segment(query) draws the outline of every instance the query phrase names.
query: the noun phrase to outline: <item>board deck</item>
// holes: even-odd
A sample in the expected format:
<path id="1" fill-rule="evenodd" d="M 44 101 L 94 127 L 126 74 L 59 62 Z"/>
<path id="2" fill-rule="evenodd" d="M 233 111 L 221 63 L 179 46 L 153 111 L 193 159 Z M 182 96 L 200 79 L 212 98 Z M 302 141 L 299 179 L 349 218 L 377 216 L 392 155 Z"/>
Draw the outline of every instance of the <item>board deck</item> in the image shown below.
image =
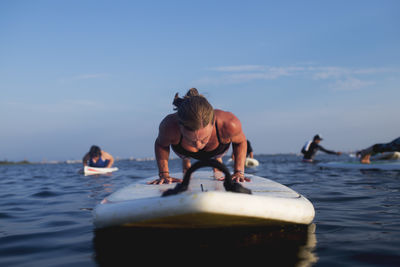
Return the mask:
<path id="1" fill-rule="evenodd" d="M 400 171 L 400 162 L 398 161 L 373 161 L 372 160 L 370 164 L 363 164 L 357 161 L 351 161 L 347 162 L 335 162 L 319 163 L 318 166 L 324 168 L 350 169 L 369 170 L 391 170 Z"/>
<path id="2" fill-rule="evenodd" d="M 226 192 L 221 181 L 215 180 L 212 171 L 198 171 L 193 174 L 188 191 L 173 196 L 161 197 L 162 192 L 173 187 L 177 184 L 150 185 L 146 183 L 158 177 L 152 177 L 138 181 L 115 192 L 103 200 L 94 210 L 94 224 L 99 228 L 111 226 L 130 226 L 172 228 L 205 228 L 243 226 L 258 226 L 276 224 L 310 224 L 314 218 L 315 212 L 312 203 L 301 195 L 289 188 L 283 185 L 268 179 L 248 174 L 245 176 L 250 178 L 251 182 L 242 183 L 243 186 L 252 190 L 252 194 Z M 177 178 L 182 178 L 182 173 L 177 173 L 170 176 Z"/>
<path id="3" fill-rule="evenodd" d="M 87 176 L 87 175 L 104 174 L 114 172 L 118 170 L 118 168 L 117 167 L 107 168 L 100 168 L 85 166 L 83 170 L 84 175 Z"/>

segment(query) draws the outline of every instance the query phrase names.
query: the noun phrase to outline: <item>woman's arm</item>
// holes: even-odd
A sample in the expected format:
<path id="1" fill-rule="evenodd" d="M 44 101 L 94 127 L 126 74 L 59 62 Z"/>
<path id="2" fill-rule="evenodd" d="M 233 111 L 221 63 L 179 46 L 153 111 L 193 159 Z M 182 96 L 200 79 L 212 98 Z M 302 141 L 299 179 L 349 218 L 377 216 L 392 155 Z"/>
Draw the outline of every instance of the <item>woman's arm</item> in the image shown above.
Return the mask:
<path id="1" fill-rule="evenodd" d="M 223 137 L 229 139 L 232 143 L 234 159 L 234 173 L 232 177 L 235 180 L 242 182 L 246 180 L 244 176 L 245 163 L 247 151 L 247 140 L 243 132 L 240 120 L 233 114 L 229 112 L 219 111 L 221 110 L 216 110 L 218 120 L 222 120 L 223 124 L 221 133 Z"/>
<path id="2" fill-rule="evenodd" d="M 181 180 L 169 176 L 169 170 L 168 163 L 170 151 L 170 146 L 172 143 L 173 139 L 176 135 L 173 123 L 174 119 L 173 115 L 169 115 L 160 123 L 158 136 L 155 141 L 154 148 L 156 160 L 159 172 L 159 178 L 149 183 L 152 184 L 159 184 L 177 182 L 181 182 Z"/>
<path id="3" fill-rule="evenodd" d="M 114 159 L 112 155 L 104 151 L 100 152 L 102 153 L 102 156 L 104 159 L 109 161 L 106 167 L 106 168 L 110 168 L 113 164 L 114 163 Z"/>
<path id="4" fill-rule="evenodd" d="M 89 153 L 86 153 L 82 160 L 83 166 L 87 166 L 87 162 L 89 159 Z"/>

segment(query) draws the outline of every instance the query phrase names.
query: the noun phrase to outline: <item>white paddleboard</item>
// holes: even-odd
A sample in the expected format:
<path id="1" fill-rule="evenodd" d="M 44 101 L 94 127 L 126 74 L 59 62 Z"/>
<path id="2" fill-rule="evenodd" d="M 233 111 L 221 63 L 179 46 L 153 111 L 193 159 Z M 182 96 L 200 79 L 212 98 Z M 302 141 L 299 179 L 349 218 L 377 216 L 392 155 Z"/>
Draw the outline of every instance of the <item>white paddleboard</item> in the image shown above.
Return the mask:
<path id="1" fill-rule="evenodd" d="M 114 172 L 118 170 L 118 168 L 117 167 L 107 168 L 101 168 L 85 166 L 83 170 L 84 175 L 87 176 L 87 175 L 104 174 Z"/>
<path id="2" fill-rule="evenodd" d="M 251 158 L 246 158 L 245 165 L 247 167 L 255 167 L 259 165 L 259 161 L 257 159 Z"/>
<path id="3" fill-rule="evenodd" d="M 259 166 L 259 161 L 256 159 L 247 157 L 245 163 L 245 167 L 254 167 Z M 229 158 L 226 163 L 226 164 L 231 165 L 233 165 L 234 161 L 233 162 L 232 158 Z"/>
<path id="4" fill-rule="evenodd" d="M 231 192 L 226 192 L 222 182 L 215 179 L 212 171 L 199 171 L 193 173 L 188 190 L 176 195 L 161 197 L 162 193 L 168 189 L 174 188 L 177 184 L 150 185 L 146 183 L 159 177 L 151 177 L 127 186 L 113 193 L 96 206 L 93 212 L 95 227 L 100 228 L 112 226 L 130 226 L 172 228 L 207 228 L 241 226 L 255 226 L 297 224 L 310 224 L 315 216 L 314 207 L 308 199 L 289 188 L 283 185 L 268 179 L 248 174 L 245 175 L 252 180 L 241 184 L 247 188 L 252 190 L 252 194 L 247 194 Z M 182 173 L 175 173 L 170 176 L 177 178 L 182 178 Z"/>
<path id="5" fill-rule="evenodd" d="M 364 164 L 357 161 L 352 161 L 348 162 L 334 162 L 320 163 L 317 165 L 323 168 L 328 168 L 349 169 L 370 170 L 399 170 L 400 172 L 400 162 L 396 161 L 380 161 L 372 162 L 369 164 Z"/>

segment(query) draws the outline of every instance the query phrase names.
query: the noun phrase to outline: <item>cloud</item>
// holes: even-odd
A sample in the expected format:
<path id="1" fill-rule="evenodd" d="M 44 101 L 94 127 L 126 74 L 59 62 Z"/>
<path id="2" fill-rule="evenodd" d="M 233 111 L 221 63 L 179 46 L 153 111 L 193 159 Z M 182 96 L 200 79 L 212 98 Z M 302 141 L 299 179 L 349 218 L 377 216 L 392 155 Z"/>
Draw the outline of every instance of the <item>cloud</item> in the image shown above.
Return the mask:
<path id="1" fill-rule="evenodd" d="M 390 68 L 349 68 L 329 66 L 327 67 L 313 67 L 309 68 L 311 73 L 313 73 L 313 79 L 327 79 L 345 77 L 355 76 L 372 75 L 388 73 L 400 73 L 400 69 Z"/>
<path id="2" fill-rule="evenodd" d="M 2 102 L 2 106 L 10 111 L 14 111 L 14 113 L 18 111 L 23 112 L 29 112 L 29 114 L 51 114 L 58 113 L 56 114 L 65 113 L 72 113 L 85 111 L 90 110 L 107 110 L 107 105 L 101 102 L 97 102 L 88 100 L 64 100 L 56 102 L 48 103 L 26 102 L 17 102 L 13 101 L 7 102 Z"/>
<path id="3" fill-rule="evenodd" d="M 266 67 L 265 66 L 257 65 L 239 65 L 237 66 L 223 66 L 219 67 L 209 68 L 209 70 L 223 72 L 235 72 L 252 71 L 261 71 L 265 70 Z"/>
<path id="4" fill-rule="evenodd" d="M 337 90 L 355 90 L 375 84 L 371 79 L 380 79 L 375 75 L 392 73 L 399 74 L 400 69 L 390 68 L 352 68 L 336 66 L 318 66 L 310 64 L 303 65 L 281 66 L 245 65 L 220 66 L 207 69 L 211 72 L 209 76 L 198 79 L 195 83 L 220 85 L 223 84 L 237 84 L 255 81 L 260 81 L 275 80 L 283 78 L 297 78 L 312 80 L 327 80 L 332 85 L 327 87 Z"/>
<path id="5" fill-rule="evenodd" d="M 361 89 L 361 88 L 370 86 L 375 84 L 375 82 L 365 81 L 360 80 L 355 78 L 349 78 L 344 80 L 339 80 L 331 87 L 335 90 L 341 91 L 356 90 Z"/>
<path id="6" fill-rule="evenodd" d="M 288 67 L 277 67 L 254 65 L 239 65 L 237 66 L 223 66 L 219 67 L 209 68 L 209 70 L 218 73 L 224 73 L 221 75 L 217 75 L 217 77 L 212 77 L 208 76 L 198 80 L 194 83 L 209 84 L 234 84 L 253 81 L 258 80 L 274 80 L 284 76 L 288 77 L 297 75 L 303 73 L 306 69 L 303 67 L 290 66 Z"/>
<path id="7" fill-rule="evenodd" d="M 347 68 L 335 67 L 315 67 L 317 68 L 312 68 L 311 67 L 310 72 L 312 75 L 313 79 L 319 80 L 320 79 L 325 79 L 336 78 L 351 75 L 352 72 L 348 69 Z"/>
<path id="8" fill-rule="evenodd" d="M 84 100 L 78 99 L 80 100 L 65 100 L 64 103 L 65 105 L 69 106 L 85 108 L 106 108 L 106 106 L 104 103 L 88 100 Z"/>
<path id="9" fill-rule="evenodd" d="M 110 77 L 112 75 L 105 73 L 90 73 L 88 74 L 82 74 L 74 76 L 67 78 L 60 79 L 59 81 L 63 83 L 65 82 L 80 81 L 87 80 L 91 80 L 102 79 Z"/>
<path id="10" fill-rule="evenodd" d="M 293 75 L 296 73 L 305 71 L 305 67 L 290 66 L 286 67 L 274 67 L 270 66 L 252 65 L 240 65 L 236 66 L 227 66 L 211 68 L 209 69 L 218 72 L 245 72 L 259 75 L 261 76 L 254 76 L 254 78 L 269 79 L 277 78 L 283 76 Z"/>
<path id="11" fill-rule="evenodd" d="M 96 73 L 94 74 L 84 74 L 73 77 L 73 80 L 82 80 L 97 79 L 109 77 L 110 75 L 106 73 Z"/>

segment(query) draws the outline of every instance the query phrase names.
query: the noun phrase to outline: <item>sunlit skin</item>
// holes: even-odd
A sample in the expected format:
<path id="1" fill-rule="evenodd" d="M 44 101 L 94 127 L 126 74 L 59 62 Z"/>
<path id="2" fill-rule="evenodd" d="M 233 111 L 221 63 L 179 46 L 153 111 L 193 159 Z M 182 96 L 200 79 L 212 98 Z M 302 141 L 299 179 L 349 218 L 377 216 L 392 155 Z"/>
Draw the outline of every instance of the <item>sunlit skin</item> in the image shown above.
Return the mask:
<path id="1" fill-rule="evenodd" d="M 205 127 L 195 131 L 191 131 L 187 130 L 181 125 L 179 125 L 180 131 L 183 137 L 182 141 L 182 145 L 185 149 L 189 151 L 196 152 L 203 149 L 208 144 L 213 133 L 214 128 L 214 124 L 209 124 Z"/>
<path id="2" fill-rule="evenodd" d="M 373 152 L 373 148 L 372 146 L 368 148 L 359 152 L 361 157 L 360 160 L 361 163 L 366 164 L 370 164 L 370 158 Z"/>
<path id="3" fill-rule="evenodd" d="M 368 155 L 364 155 L 360 160 L 361 163 L 366 164 L 370 164 L 370 160 L 371 154 L 366 154 Z"/>
<path id="4" fill-rule="evenodd" d="M 209 124 L 205 127 L 195 131 L 190 131 L 186 129 L 181 125 L 179 125 L 182 136 L 183 136 L 181 145 L 187 150 L 193 152 L 197 152 L 204 149 L 209 142 L 215 128 L 214 124 Z M 183 160 L 182 165 L 184 172 L 190 168 L 190 160 Z M 216 173 L 219 170 L 215 169 L 213 170 L 220 181 L 224 179 L 222 174 Z M 222 158 L 217 158 L 218 161 L 222 163 Z M 217 144 L 215 147 L 218 147 L 218 142 Z"/>
<path id="5" fill-rule="evenodd" d="M 218 126 L 221 142 L 226 143 L 232 142 L 233 146 L 233 152 L 235 155 L 235 161 L 234 166 L 235 170 L 240 170 L 244 171 L 244 165 L 246 156 L 247 146 L 246 138 L 242 130 L 240 121 L 236 116 L 231 113 L 220 110 L 215 110 L 215 122 L 209 124 L 195 131 L 191 131 L 185 128 L 180 124 L 176 113 L 167 115 L 160 124 L 158 137 L 155 142 L 155 154 L 160 174 L 160 178 L 149 183 L 154 184 L 160 184 L 178 182 L 182 180 L 169 176 L 168 161 L 171 144 L 178 144 L 182 135 L 182 147 L 188 151 L 197 152 L 200 150 L 211 151 L 217 148 L 219 144 L 216 132 L 215 123 L 218 123 Z M 233 180 L 241 182 L 249 180 L 242 174 L 236 172 L 232 177 Z M 190 159 L 182 159 L 183 173 L 191 166 Z M 222 162 L 222 158 L 217 158 L 218 161 Z M 221 178 L 220 174 L 217 176 Z"/>

